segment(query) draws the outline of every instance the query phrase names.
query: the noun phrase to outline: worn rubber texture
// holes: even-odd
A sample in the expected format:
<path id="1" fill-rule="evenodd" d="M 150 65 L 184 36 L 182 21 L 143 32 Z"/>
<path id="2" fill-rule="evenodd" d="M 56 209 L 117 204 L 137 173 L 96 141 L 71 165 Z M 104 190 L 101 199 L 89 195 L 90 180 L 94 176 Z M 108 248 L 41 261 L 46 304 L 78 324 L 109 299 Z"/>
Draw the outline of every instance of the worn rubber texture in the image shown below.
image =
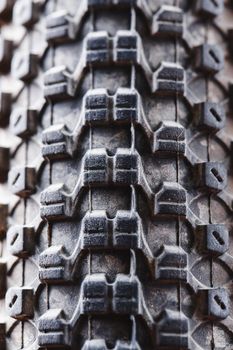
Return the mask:
<path id="1" fill-rule="evenodd" d="M 0 56 L 1 85 L 0 92 L 0 317 L 0 350 L 68 349 L 73 350 L 179 350 L 231 350 L 233 346 L 232 282 L 233 260 L 232 228 L 233 192 L 231 156 L 233 135 L 232 107 L 233 95 L 233 9 L 231 1 L 210 0 L 0 0 L 1 45 Z"/>

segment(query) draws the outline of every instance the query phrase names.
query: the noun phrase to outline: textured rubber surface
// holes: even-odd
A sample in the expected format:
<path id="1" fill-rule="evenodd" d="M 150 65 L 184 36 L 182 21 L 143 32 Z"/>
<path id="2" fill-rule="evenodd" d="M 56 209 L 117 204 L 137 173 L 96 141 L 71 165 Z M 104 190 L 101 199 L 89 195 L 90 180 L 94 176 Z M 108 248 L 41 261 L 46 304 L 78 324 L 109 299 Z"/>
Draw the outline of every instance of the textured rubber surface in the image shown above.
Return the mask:
<path id="1" fill-rule="evenodd" d="M 0 2 L 1 41 L 0 142 L 0 350 L 70 349 L 75 350 L 150 350 L 154 349 L 229 350 L 233 348 L 232 281 L 233 258 L 232 231 L 233 191 L 231 173 L 231 158 L 233 134 L 232 112 L 233 70 L 232 64 L 233 12 L 231 1 L 209 0 L 18 0 Z"/>

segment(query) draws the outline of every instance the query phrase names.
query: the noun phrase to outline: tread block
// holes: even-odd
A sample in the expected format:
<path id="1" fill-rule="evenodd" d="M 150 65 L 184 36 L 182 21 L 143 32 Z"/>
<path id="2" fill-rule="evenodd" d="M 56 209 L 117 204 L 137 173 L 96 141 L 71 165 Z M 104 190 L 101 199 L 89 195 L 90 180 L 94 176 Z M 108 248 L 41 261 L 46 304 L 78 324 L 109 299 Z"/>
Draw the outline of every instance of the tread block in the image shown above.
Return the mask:
<path id="1" fill-rule="evenodd" d="M 0 260 L 0 299 L 4 298 L 6 292 L 7 286 L 7 263 L 1 259 Z"/>
<path id="2" fill-rule="evenodd" d="M 57 246 L 52 246 L 46 249 L 40 254 L 39 261 L 40 266 L 46 267 L 50 267 L 62 265 L 63 263 L 63 256 L 64 252 L 62 244 Z"/>
<path id="3" fill-rule="evenodd" d="M 97 32 L 93 32 L 88 34 L 86 40 L 86 64 L 91 64 L 95 63 L 102 64 L 110 61 L 111 56 L 110 55 L 110 42 L 107 31 L 99 31 Z"/>
<path id="4" fill-rule="evenodd" d="M 156 259 L 155 278 L 166 281 L 170 280 L 175 282 L 180 281 L 187 282 L 187 266 L 188 262 L 186 253 L 181 247 L 175 246 L 164 245 Z"/>
<path id="5" fill-rule="evenodd" d="M 62 203 L 64 200 L 63 189 L 64 191 L 64 185 L 62 184 L 52 184 L 45 190 L 41 192 L 41 203 L 44 204 Z"/>
<path id="6" fill-rule="evenodd" d="M 227 228 L 222 224 L 209 224 L 207 225 L 202 225 L 198 227 L 199 239 L 199 247 L 200 249 L 203 253 L 215 256 L 221 255 L 225 253 L 228 249 L 229 247 L 229 233 Z"/>
<path id="7" fill-rule="evenodd" d="M 222 288 L 210 288 L 212 289 L 207 289 L 199 290 L 200 295 L 202 299 L 202 304 L 203 302 L 202 308 L 203 316 L 211 320 L 225 319 L 229 314 L 229 297 L 227 292 L 226 289 Z"/>
<path id="8" fill-rule="evenodd" d="M 186 143 L 185 136 L 185 131 L 184 127 L 180 124 L 172 121 L 165 121 L 160 124 L 159 128 L 155 131 L 154 136 L 154 151 L 168 152 L 168 153 L 172 152 L 176 153 L 185 154 L 185 147 Z"/>
<path id="9" fill-rule="evenodd" d="M 84 346 L 83 344 L 82 350 L 107 350 L 107 348 L 106 343 L 104 339 L 91 339 L 93 340 L 89 340 L 85 341 Z"/>
<path id="10" fill-rule="evenodd" d="M 185 315 L 181 312 L 176 311 L 167 309 L 165 309 L 159 317 L 158 321 L 156 325 L 156 339 L 157 345 L 165 348 L 172 349 L 189 349 L 188 338 L 188 320 Z"/>
<path id="11" fill-rule="evenodd" d="M 38 73 L 38 56 L 35 54 L 31 54 L 33 53 L 27 54 L 19 53 L 14 55 L 14 57 L 12 61 L 12 72 L 13 76 L 25 82 L 33 80 L 37 75 Z"/>
<path id="12" fill-rule="evenodd" d="M 33 288 L 25 287 L 19 287 L 17 288 L 9 288 L 6 294 L 6 308 L 8 315 L 12 317 L 13 318 L 22 320 L 32 318 L 34 314 L 34 292 Z"/>
<path id="13" fill-rule="evenodd" d="M 114 183 L 122 184 L 127 185 L 137 184 L 138 180 L 138 159 L 137 155 L 132 153 L 133 152 L 129 149 L 118 149 L 116 155 L 114 159 L 114 172 L 113 179 Z"/>
<path id="14" fill-rule="evenodd" d="M 183 94 L 184 92 L 184 82 L 185 76 L 184 69 L 178 64 L 172 63 L 162 62 L 159 68 L 154 72 L 153 77 L 153 91 L 158 92 L 156 93 L 171 94 Z"/>
<path id="15" fill-rule="evenodd" d="M 153 29 L 153 33 L 157 33 L 165 35 L 169 35 L 182 36 L 183 32 L 183 13 L 182 11 L 179 7 L 164 5 L 159 8 L 159 9 L 155 14 L 153 17 L 153 23 L 152 25 Z"/>
<path id="16" fill-rule="evenodd" d="M 50 348 L 62 348 L 67 345 L 69 345 L 69 339 L 67 336 L 66 328 L 63 314 L 63 310 L 59 309 L 50 309 L 43 314 L 39 319 L 38 326 L 39 331 L 38 340 L 38 344 L 43 347 Z"/>
<path id="17" fill-rule="evenodd" d="M 89 340 L 85 341 L 84 346 L 83 344 L 82 350 L 108 350 L 109 348 L 109 346 L 108 348 L 104 339 L 91 339 L 93 340 Z M 141 349 L 137 342 L 130 342 L 120 341 L 118 340 L 113 350 L 139 350 Z"/>
<path id="18" fill-rule="evenodd" d="M 35 231 L 33 227 L 32 227 L 16 225 L 10 227 L 7 233 L 7 246 L 8 250 L 11 254 L 19 257 L 23 257 L 31 255 L 34 251 L 35 247 Z"/>
<path id="19" fill-rule="evenodd" d="M 37 129 L 37 120 L 38 114 L 37 110 L 33 109 L 29 109 L 19 108 L 18 109 L 14 109 L 14 110 L 11 114 L 10 119 L 10 123 L 11 129 L 14 135 L 18 136 L 23 139 L 28 139 L 26 138 L 30 137 L 36 133 Z"/>
<path id="20" fill-rule="evenodd" d="M 122 63 L 123 62 L 127 63 L 131 62 L 136 63 L 139 61 L 139 39 L 138 35 L 133 33 L 133 32 L 121 30 L 119 31 L 118 31 L 116 36 L 114 40 L 114 61 Z"/>
<path id="21" fill-rule="evenodd" d="M 198 182 L 200 187 L 206 188 L 208 191 L 217 192 L 221 191 L 226 187 L 227 183 L 227 171 L 223 163 L 217 162 L 205 162 L 207 163 L 203 163 L 197 164 L 198 178 Z"/>
<path id="22" fill-rule="evenodd" d="M 223 9 L 223 0 L 198 0 L 196 4 L 196 7 L 197 11 L 201 13 L 202 15 L 210 17 L 214 17 L 219 15 L 222 13 Z"/>
<path id="23" fill-rule="evenodd" d="M 118 314 L 139 314 L 139 284 L 136 278 L 121 274 L 117 275 L 115 282 L 112 284 L 108 284 L 106 278 L 104 274 L 94 274 L 86 277 L 82 285 L 82 303 L 81 312 L 84 314 L 91 314 L 110 313 L 112 312 Z"/>
<path id="24" fill-rule="evenodd" d="M 83 249 L 98 249 L 103 248 L 108 249 L 112 249 L 113 247 L 123 249 L 138 248 L 139 244 L 139 230 L 140 220 L 138 216 L 130 211 L 118 211 L 114 219 L 109 219 L 107 216 L 105 211 L 95 210 L 97 211 L 88 212 L 83 219 L 82 224 L 82 229 L 83 233 L 82 244 Z"/>
<path id="25" fill-rule="evenodd" d="M 92 314 L 107 313 L 110 307 L 109 303 L 108 292 L 108 287 L 105 275 L 103 274 L 92 274 L 94 275 L 87 276 L 82 284 L 82 313 L 87 314 Z"/>
<path id="26" fill-rule="evenodd" d="M 55 66 L 47 71 L 44 75 L 44 96 L 49 99 L 56 100 L 62 98 L 66 98 L 70 97 L 70 95 L 68 89 L 68 84 L 66 74 L 66 67 L 64 66 Z"/>
<path id="27" fill-rule="evenodd" d="M 64 133 L 66 130 L 64 125 L 62 124 L 55 124 L 57 125 L 52 125 L 44 131 L 43 131 L 42 135 L 42 139 L 43 143 L 48 144 L 55 142 L 60 142 L 65 141 L 65 137 Z"/>
<path id="28" fill-rule="evenodd" d="M 155 208 L 154 210 L 155 214 L 168 215 L 173 215 L 186 216 L 187 209 L 186 196 L 187 195 L 186 191 L 182 186 L 177 183 L 164 182 L 161 187 L 161 188 L 155 196 Z"/>
<path id="29" fill-rule="evenodd" d="M 84 162 L 84 183 L 85 185 L 107 183 L 109 182 L 109 178 L 110 174 L 109 173 L 110 169 L 108 161 L 109 161 L 106 150 L 104 149 L 92 149 L 94 150 L 89 150 L 86 154 Z"/>
<path id="30" fill-rule="evenodd" d="M 17 0 L 14 7 L 13 14 L 13 21 L 18 25 L 22 25 L 26 27 L 30 27 L 36 23 L 39 19 L 40 9 L 40 3 L 32 0 L 26 0 L 28 1 L 22 0 Z"/>
<path id="31" fill-rule="evenodd" d="M 136 215 L 136 213 L 129 211 L 121 211 L 121 210 L 117 212 L 115 219 L 113 223 L 113 243 L 114 247 L 121 248 L 132 249 L 136 249 L 139 247 L 140 243 L 140 220 L 139 216 Z"/>
<path id="32" fill-rule="evenodd" d="M 87 213 L 84 218 L 82 223 L 83 225 L 83 247 L 87 249 L 97 249 L 101 247 L 103 248 L 107 248 L 109 244 L 110 235 L 109 230 L 109 221 L 108 219 L 105 211 L 92 211 L 94 212 Z"/>
<path id="33" fill-rule="evenodd" d="M 113 286 L 113 303 L 112 307 L 114 312 L 118 314 L 133 314 L 135 315 L 139 313 L 139 285 L 137 280 L 128 276 L 124 275 L 118 275 Z"/>
<path id="34" fill-rule="evenodd" d="M 48 188 L 41 192 L 41 196 L 40 200 L 41 204 L 40 213 L 42 218 L 49 219 L 58 218 L 62 219 L 66 218 L 65 207 L 66 197 L 64 193 L 65 188 L 63 184 L 53 184 L 48 187 Z"/>
<path id="35" fill-rule="evenodd" d="M 47 86 L 48 83 L 48 85 L 56 83 L 62 82 L 66 79 L 64 74 L 65 72 L 66 67 L 63 65 L 59 66 L 57 66 L 53 67 L 46 72 L 45 75 L 44 81 Z"/>
<path id="36" fill-rule="evenodd" d="M 63 246 L 59 245 L 60 246 L 52 246 L 46 249 L 40 254 L 39 259 L 39 276 L 40 280 L 44 282 L 48 282 L 49 281 L 50 283 L 55 281 L 58 282 L 66 281 L 70 279 L 71 274 L 68 269 L 69 267 L 65 260 L 64 250 Z"/>
<path id="37" fill-rule="evenodd" d="M 57 125 L 52 125 L 46 129 L 42 132 L 42 141 L 43 143 L 42 154 L 44 158 L 53 159 L 58 159 L 62 158 L 63 159 L 71 156 L 72 154 L 72 147 L 69 136 L 67 127 L 63 124 L 55 124 Z"/>
<path id="38" fill-rule="evenodd" d="M 209 102 L 204 102 L 196 105 L 195 108 L 195 114 L 196 118 L 195 123 L 202 129 L 204 128 L 211 131 L 212 132 L 216 132 L 223 128 L 225 124 L 226 117 L 225 112 L 223 107 L 217 103 L 210 102 L 208 101 Z"/>
<path id="39" fill-rule="evenodd" d="M 216 45 L 204 44 L 195 48 L 195 68 L 202 71 L 206 73 L 213 74 L 217 73 L 224 68 L 224 58 L 223 53 L 220 47 Z"/>
<path id="40" fill-rule="evenodd" d="M 119 88 L 117 91 L 116 95 L 114 97 L 114 104 L 113 117 L 115 121 L 121 122 L 125 122 L 138 121 L 139 119 L 138 111 L 139 107 L 138 95 L 136 91 L 129 89 L 123 88 Z"/>
<path id="41" fill-rule="evenodd" d="M 28 167 L 26 166 L 24 167 L 14 167 L 10 170 L 8 178 L 8 183 L 10 188 L 12 192 L 13 193 L 21 197 L 27 197 L 34 193 L 36 190 L 36 169 L 32 167 Z"/>
<path id="42" fill-rule="evenodd" d="M 46 17 L 46 38 L 48 42 L 61 42 L 65 41 L 70 38 L 69 37 L 69 19 L 68 12 L 65 10 L 60 10 L 53 13 Z"/>
<path id="43" fill-rule="evenodd" d="M 63 329 L 64 325 L 63 320 L 64 320 L 63 311 L 60 309 L 50 309 L 46 311 L 39 319 L 38 327 L 39 331 L 58 331 Z"/>
<path id="44" fill-rule="evenodd" d="M 130 343 L 128 342 L 121 341 L 117 341 L 116 345 L 114 350 L 140 350 L 141 348 L 138 344 L 138 343 L 134 341 Z"/>
<path id="45" fill-rule="evenodd" d="M 110 117 L 109 113 L 110 103 L 110 99 L 108 95 L 107 94 L 107 90 L 105 89 L 95 89 L 93 90 L 89 90 L 85 96 L 84 102 L 85 108 L 85 120 L 89 123 L 96 125 L 94 124 L 101 124 L 108 122 Z"/>

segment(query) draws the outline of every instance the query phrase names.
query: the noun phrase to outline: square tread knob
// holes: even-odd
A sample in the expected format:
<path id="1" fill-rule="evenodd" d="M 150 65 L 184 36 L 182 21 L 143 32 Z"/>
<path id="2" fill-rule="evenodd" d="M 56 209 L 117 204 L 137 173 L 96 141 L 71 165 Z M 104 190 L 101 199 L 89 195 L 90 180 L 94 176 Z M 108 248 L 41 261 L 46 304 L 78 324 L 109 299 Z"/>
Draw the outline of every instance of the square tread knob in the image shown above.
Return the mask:
<path id="1" fill-rule="evenodd" d="M 36 133 L 37 127 L 37 110 L 31 109 L 18 108 L 13 111 L 10 117 L 10 124 L 13 134 L 23 139 L 25 139 L 31 136 Z"/>
<path id="2" fill-rule="evenodd" d="M 199 291 L 201 298 L 200 306 L 203 314 L 204 316 L 205 317 L 211 320 L 221 319 L 225 319 L 229 314 L 229 298 L 227 290 L 224 288 L 212 288 L 210 289 L 204 289 Z"/>
<path id="3" fill-rule="evenodd" d="M 29 53 L 31 54 L 25 54 L 19 53 L 14 56 L 14 57 L 12 61 L 12 73 L 14 77 L 23 81 L 30 81 L 36 77 L 38 73 L 38 56 L 35 54 Z"/>
<path id="4" fill-rule="evenodd" d="M 229 247 L 229 234 L 228 230 L 225 225 L 221 224 L 211 224 L 207 225 L 202 225 L 198 227 L 198 244 L 199 248 L 202 253 L 216 256 L 224 254 L 228 249 Z"/>
<path id="5" fill-rule="evenodd" d="M 32 167 L 14 167 L 9 173 L 8 179 L 8 183 L 10 188 L 12 192 L 13 193 L 21 197 L 27 197 L 34 193 L 36 189 L 36 169 Z"/>
<path id="6" fill-rule="evenodd" d="M 205 128 L 208 131 L 212 132 L 216 132 L 223 128 L 225 124 L 225 120 L 226 118 L 224 109 L 220 104 L 211 102 L 207 101 L 209 102 L 206 102 L 200 103 L 195 106 L 195 124 L 198 125 L 201 129 Z"/>
<path id="7" fill-rule="evenodd" d="M 16 256 L 23 257 L 30 255 L 34 250 L 35 246 L 35 232 L 33 227 L 29 227 L 25 226 L 16 225 L 11 227 L 10 228 L 7 233 L 7 244 L 8 250 L 11 254 Z"/>
<path id="8" fill-rule="evenodd" d="M 27 319 L 33 317 L 34 311 L 34 292 L 33 288 L 25 287 L 20 287 L 16 288 L 9 288 L 6 294 L 5 303 L 6 301 L 6 309 L 9 316 L 16 319 Z"/>
<path id="9" fill-rule="evenodd" d="M 204 44 L 195 48 L 195 68 L 206 73 L 213 74 L 215 74 L 222 70 L 224 66 L 224 58 L 222 50 L 219 46 L 216 45 Z"/>
<path id="10" fill-rule="evenodd" d="M 221 191 L 226 187 L 227 183 L 227 171 L 223 163 L 217 162 L 205 162 L 207 163 L 203 163 L 197 164 L 199 186 L 204 188 L 211 192 L 217 192 Z"/>

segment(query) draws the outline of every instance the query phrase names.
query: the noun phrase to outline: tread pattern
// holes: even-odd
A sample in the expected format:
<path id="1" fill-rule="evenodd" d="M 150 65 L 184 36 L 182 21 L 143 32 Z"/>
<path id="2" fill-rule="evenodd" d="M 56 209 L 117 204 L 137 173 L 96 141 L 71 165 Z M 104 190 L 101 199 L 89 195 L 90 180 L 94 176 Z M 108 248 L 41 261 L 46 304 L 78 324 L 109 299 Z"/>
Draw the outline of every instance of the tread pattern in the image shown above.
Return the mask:
<path id="1" fill-rule="evenodd" d="M 7 291 L 0 294 L 1 299 L 5 298 L 7 321 L 0 322 L 0 348 L 5 350 L 28 349 L 137 350 L 162 349 L 188 349 L 192 350 L 231 349 L 233 341 L 231 280 L 233 265 L 231 237 L 232 195 L 230 170 L 231 136 L 231 91 L 228 74 L 231 65 L 226 46 L 226 37 L 231 38 L 231 31 L 226 32 L 225 25 L 230 9 L 220 0 L 174 1 L 132 0 L 111 0 L 53 1 L 18 0 L 7 3 L 2 15 L 8 20 L 13 10 L 12 28 L 19 26 L 24 33 L 14 46 L 11 74 L 17 82 L 17 88 L 11 95 L 1 92 L 0 123 L 8 131 L 9 106 L 12 105 L 9 132 L 13 133 L 18 141 L 13 151 L 0 146 L 1 173 L 12 193 L 10 206 L 0 204 L 2 252 L 7 244 L 7 261 L 0 257 L 0 290 Z M 7 52 L 13 43 L 3 39 L 2 45 Z M 3 53 L 2 62 L 9 66 L 9 57 Z M 8 225 L 7 243 L 4 236 Z"/>

